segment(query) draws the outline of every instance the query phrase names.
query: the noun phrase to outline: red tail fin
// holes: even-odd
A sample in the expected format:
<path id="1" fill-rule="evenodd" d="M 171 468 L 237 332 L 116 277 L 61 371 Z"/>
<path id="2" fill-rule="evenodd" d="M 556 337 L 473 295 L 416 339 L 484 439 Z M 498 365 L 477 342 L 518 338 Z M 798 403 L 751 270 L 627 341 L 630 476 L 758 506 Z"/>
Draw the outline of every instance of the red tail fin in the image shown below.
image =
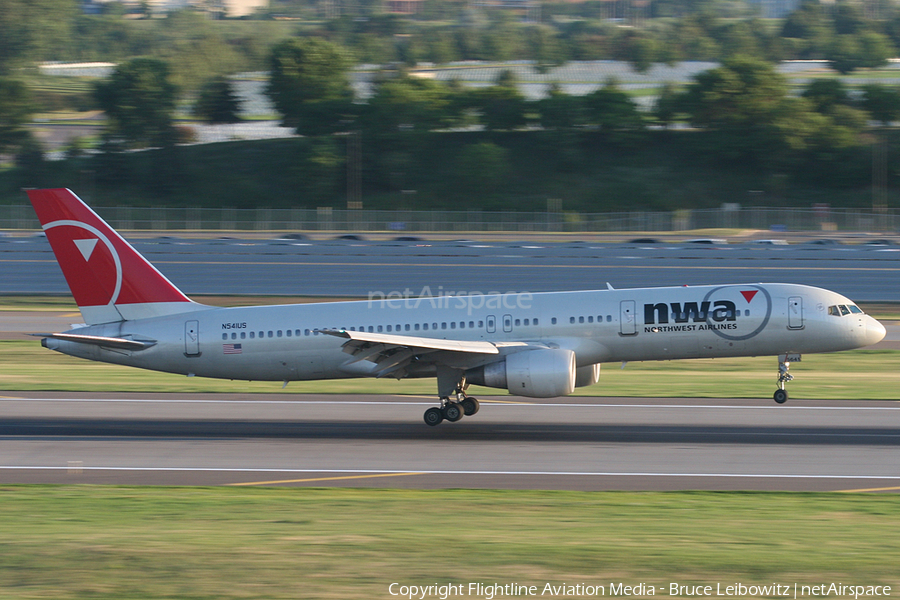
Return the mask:
<path id="1" fill-rule="evenodd" d="M 187 312 L 203 306 L 194 303 L 186 296 L 69 189 L 46 189 L 42 190 L 29 190 L 28 194 L 72 293 L 87 323 L 93 324 Z"/>

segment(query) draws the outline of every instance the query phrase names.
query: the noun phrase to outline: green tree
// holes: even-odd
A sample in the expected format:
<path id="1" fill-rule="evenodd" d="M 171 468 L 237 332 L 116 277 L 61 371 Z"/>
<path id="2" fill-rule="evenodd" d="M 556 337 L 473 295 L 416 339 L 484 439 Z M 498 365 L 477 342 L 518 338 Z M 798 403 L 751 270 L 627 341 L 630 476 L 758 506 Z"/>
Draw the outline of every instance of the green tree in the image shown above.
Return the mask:
<path id="1" fill-rule="evenodd" d="M 174 141 L 173 120 L 178 90 L 171 81 L 167 64 L 160 60 L 148 58 L 136 58 L 119 65 L 110 78 L 95 85 L 95 96 L 108 118 L 108 127 L 113 135 L 119 137 L 136 146 L 151 145 L 169 145 Z"/>
<path id="2" fill-rule="evenodd" d="M 540 123 L 544 128 L 562 130 L 574 128 L 585 124 L 584 111 L 584 106 L 581 98 L 564 93 L 560 88 L 559 84 L 553 83 L 550 88 L 547 97 L 538 101 L 537 106 L 540 116 Z"/>
<path id="3" fill-rule="evenodd" d="M 497 192 L 505 182 L 511 167 L 508 150 L 491 142 L 481 142 L 468 145 L 461 150 L 457 160 L 458 176 L 463 188 L 469 193 L 480 194 Z"/>
<path id="4" fill-rule="evenodd" d="M 900 92 L 898 89 L 875 84 L 869 84 L 862 87 L 863 96 L 861 103 L 862 108 L 867 111 L 872 119 L 879 121 L 885 125 L 900 118 Z"/>
<path id="5" fill-rule="evenodd" d="M 845 34 L 836 36 L 826 57 L 834 69 L 843 74 L 849 73 L 860 68 L 876 68 L 887 64 L 888 58 L 894 54 L 895 50 L 887 37 L 879 33 L 871 31 L 865 31 L 859 34 Z"/>
<path id="6" fill-rule="evenodd" d="M 195 115 L 212 123 L 235 123 L 240 121 L 240 102 L 235 93 L 231 82 L 226 77 L 216 77 L 206 83 L 201 90 L 193 111 Z"/>
<path id="7" fill-rule="evenodd" d="M 622 140 L 630 139 L 634 133 L 645 130 L 643 119 L 635 104 L 625 92 L 620 89 L 614 80 L 610 80 L 601 88 L 583 97 L 587 122 L 604 132 L 616 134 L 612 137 Z"/>
<path id="8" fill-rule="evenodd" d="M 413 77 L 402 77 L 379 82 L 373 95 L 368 102 L 364 115 L 365 129 L 370 131 L 393 132 L 406 128 L 424 131 L 448 125 L 456 118 L 452 113 L 450 90 L 443 84 L 429 80 Z"/>
<path id="9" fill-rule="evenodd" d="M 829 78 L 825 79 L 818 79 L 811 82 L 801 94 L 805 98 L 810 101 L 813 107 L 817 112 L 824 113 L 828 112 L 833 106 L 840 104 L 846 105 L 850 103 L 850 98 L 846 89 L 841 80 L 834 78 Z"/>
<path id="10" fill-rule="evenodd" d="M 23 126 L 30 120 L 33 109 L 32 97 L 24 83 L 10 78 L 0 77 L 0 153 L 5 153 L 16 149 L 27 143 L 30 136 L 28 130 Z"/>
<path id="11" fill-rule="evenodd" d="M 347 77 L 351 63 L 349 55 L 339 46 L 327 41 L 313 38 L 285 40 L 274 46 L 269 59 L 270 77 L 266 91 L 277 109 L 283 116 L 283 123 L 303 134 L 317 134 L 337 131 L 346 125 L 345 121 L 356 112 L 352 104 L 353 94 Z"/>
<path id="12" fill-rule="evenodd" d="M 9 73 L 11 69 L 29 62 L 52 60 L 65 60 L 71 57 L 72 49 L 72 26 L 78 11 L 78 0 L 1 0 L 0 5 L 0 75 Z"/>
<path id="13" fill-rule="evenodd" d="M 482 124 L 489 130 L 512 130 L 523 126 L 527 123 L 526 110 L 526 100 L 516 87 L 505 85 L 497 85 L 471 92 L 475 102 L 476 108 L 480 113 Z"/>
<path id="14" fill-rule="evenodd" d="M 654 106 L 653 113 L 658 122 L 667 128 L 674 122 L 677 115 L 681 110 L 680 103 L 680 97 L 673 84 L 666 82 L 661 89 Z"/>

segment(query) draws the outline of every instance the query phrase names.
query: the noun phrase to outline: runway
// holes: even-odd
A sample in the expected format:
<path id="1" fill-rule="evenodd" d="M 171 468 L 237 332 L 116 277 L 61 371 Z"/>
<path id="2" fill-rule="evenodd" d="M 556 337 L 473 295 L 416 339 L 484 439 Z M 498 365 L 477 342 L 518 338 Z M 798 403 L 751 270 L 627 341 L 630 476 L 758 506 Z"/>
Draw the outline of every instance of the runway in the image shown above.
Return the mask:
<path id="1" fill-rule="evenodd" d="M 858 302 L 895 301 L 900 295 L 900 247 L 853 245 L 817 246 L 797 243 L 789 246 L 660 244 L 428 241 L 410 243 L 319 241 L 290 244 L 258 239 L 224 240 L 164 238 L 134 240 L 134 246 L 188 295 L 242 295 L 249 294 L 327 296 L 363 298 L 397 293 L 416 296 L 459 295 L 474 292 L 535 292 L 606 288 L 607 282 L 617 288 L 735 283 L 786 282 L 829 288 Z M 45 239 L 25 238 L 0 243 L 0 294 L 66 294 L 68 289 Z"/>
<path id="2" fill-rule="evenodd" d="M 793 401 L 783 407 L 763 400 L 688 399 L 567 398 L 555 403 L 507 396 L 485 397 L 478 415 L 430 429 L 421 420 L 422 411 L 434 402 L 427 397 L 298 395 L 294 396 L 185 395 L 28 393 L 0 399 L 0 483 L 86 483 L 160 485 L 229 485 L 596 490 L 719 490 L 900 491 L 900 406 L 877 402 Z"/>

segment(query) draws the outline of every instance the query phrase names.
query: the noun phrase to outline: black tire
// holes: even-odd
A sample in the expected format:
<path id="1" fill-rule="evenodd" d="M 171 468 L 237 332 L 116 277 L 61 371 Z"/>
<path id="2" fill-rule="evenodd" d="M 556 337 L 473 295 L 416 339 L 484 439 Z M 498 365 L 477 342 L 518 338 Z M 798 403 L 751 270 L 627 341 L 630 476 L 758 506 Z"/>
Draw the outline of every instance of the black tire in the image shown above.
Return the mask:
<path id="1" fill-rule="evenodd" d="M 788 394 L 786 390 L 779 389 L 775 391 L 773 397 L 774 401 L 779 404 L 784 404 L 788 399 Z"/>
<path id="2" fill-rule="evenodd" d="M 426 410 L 424 414 L 424 420 L 427 425 L 432 426 L 436 426 L 440 424 L 444 419 L 441 409 L 433 407 Z"/>
<path id="3" fill-rule="evenodd" d="M 460 404 L 454 402 L 446 405 L 443 409 L 443 418 L 450 422 L 456 422 L 460 420 L 464 415 L 464 411 Z"/>
<path id="4" fill-rule="evenodd" d="M 477 413 L 480 409 L 480 404 L 476 398 L 471 397 L 467 397 L 460 402 L 460 403 L 464 411 L 465 416 L 471 416 Z"/>

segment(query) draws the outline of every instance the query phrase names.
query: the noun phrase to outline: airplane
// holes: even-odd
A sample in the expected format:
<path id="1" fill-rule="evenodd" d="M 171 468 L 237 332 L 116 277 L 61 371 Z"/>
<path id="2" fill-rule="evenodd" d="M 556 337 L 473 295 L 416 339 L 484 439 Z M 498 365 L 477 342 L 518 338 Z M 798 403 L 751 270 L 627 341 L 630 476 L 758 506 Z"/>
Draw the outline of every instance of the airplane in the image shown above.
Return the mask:
<path id="1" fill-rule="evenodd" d="M 793 379 L 788 368 L 804 354 L 848 350 L 875 344 L 885 336 L 885 328 L 846 297 L 826 289 L 786 283 L 764 283 L 621 289 L 583 291 L 424 297 L 403 296 L 398 292 L 358 301 L 223 308 L 193 302 L 69 189 L 36 189 L 27 192 L 85 323 L 65 332 L 36 334 L 47 349 L 86 359 L 184 375 L 241 380 L 289 381 L 371 377 L 436 377 L 439 405 L 426 409 L 423 420 L 431 427 L 478 413 L 479 401 L 465 393 L 471 384 L 508 390 L 513 395 L 538 398 L 560 397 L 599 381 L 600 363 L 771 355 L 778 357 L 777 388 L 772 398 L 780 404 L 789 399 L 785 384 Z"/>

